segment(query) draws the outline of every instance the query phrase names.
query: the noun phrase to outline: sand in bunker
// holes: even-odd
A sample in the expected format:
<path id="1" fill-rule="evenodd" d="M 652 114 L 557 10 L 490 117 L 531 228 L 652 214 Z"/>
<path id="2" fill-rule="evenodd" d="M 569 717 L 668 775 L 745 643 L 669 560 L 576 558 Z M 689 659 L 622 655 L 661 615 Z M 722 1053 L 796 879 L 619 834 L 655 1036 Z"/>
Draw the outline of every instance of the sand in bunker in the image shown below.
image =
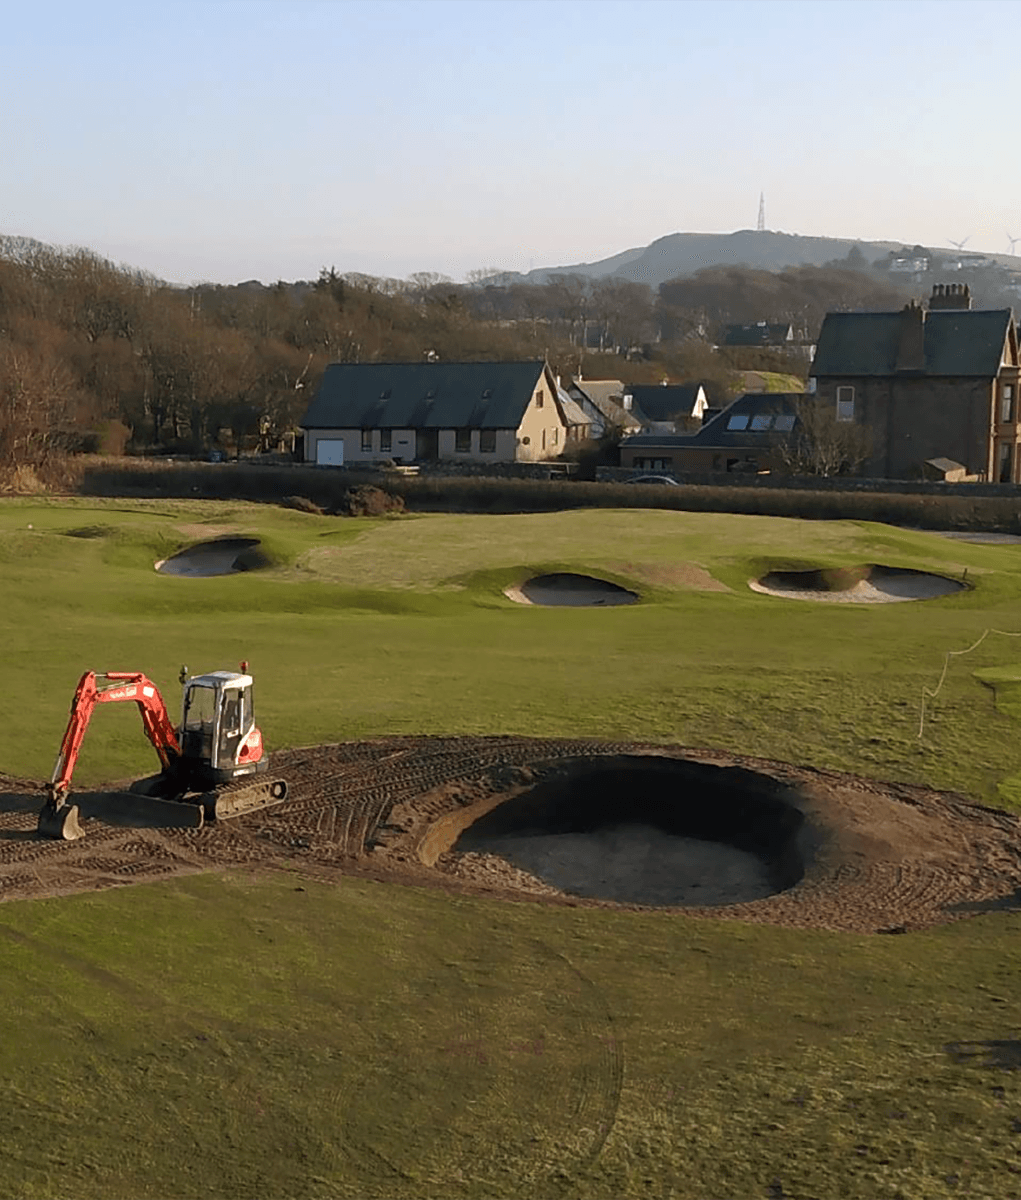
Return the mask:
<path id="1" fill-rule="evenodd" d="M 857 604 L 892 603 L 932 599 L 955 594 L 968 588 L 966 583 L 932 573 L 906 569 L 873 567 L 868 570 L 868 576 L 848 587 L 829 590 L 815 584 L 812 577 L 816 572 L 772 572 L 757 580 L 749 580 L 748 585 L 751 590 L 776 597 L 832 603 Z"/>
<path id="2" fill-rule="evenodd" d="M 736 904 L 766 898 L 776 892 L 765 864 L 752 854 L 724 844 L 670 835 L 648 825 L 624 823 L 589 833 L 472 835 L 470 829 L 457 841 L 457 852 L 480 852 L 495 855 L 568 894 L 625 903 L 664 906 L 698 906 Z"/>
<path id="3" fill-rule="evenodd" d="M 509 599 L 522 604 L 546 606 L 612 606 L 634 604 L 639 600 L 638 594 L 611 582 L 594 577 L 569 573 L 555 573 L 535 577 L 516 587 L 507 588 L 504 593 Z"/>
<path id="4" fill-rule="evenodd" d="M 223 538 L 215 541 L 197 544 L 167 559 L 155 562 L 155 570 L 161 574 L 192 577 L 209 577 L 236 573 L 242 570 L 237 561 L 241 553 L 258 545 L 258 538 Z"/>

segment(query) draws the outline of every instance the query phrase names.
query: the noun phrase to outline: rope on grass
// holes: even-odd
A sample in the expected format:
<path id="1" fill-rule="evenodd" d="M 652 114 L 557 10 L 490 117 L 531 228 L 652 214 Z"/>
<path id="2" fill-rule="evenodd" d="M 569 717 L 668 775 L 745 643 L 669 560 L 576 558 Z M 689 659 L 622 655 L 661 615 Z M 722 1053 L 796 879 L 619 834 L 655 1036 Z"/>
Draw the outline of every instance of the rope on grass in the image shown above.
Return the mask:
<path id="1" fill-rule="evenodd" d="M 1012 632 L 989 628 L 970 646 L 962 650 L 953 650 L 945 652 L 943 668 L 938 682 L 934 690 L 923 685 L 922 690 L 918 739 L 922 738 L 923 734 L 927 699 L 934 700 L 939 694 L 945 682 L 951 658 L 969 654 L 980 646 L 991 633 L 1010 638 L 1021 638 L 1021 632 Z"/>

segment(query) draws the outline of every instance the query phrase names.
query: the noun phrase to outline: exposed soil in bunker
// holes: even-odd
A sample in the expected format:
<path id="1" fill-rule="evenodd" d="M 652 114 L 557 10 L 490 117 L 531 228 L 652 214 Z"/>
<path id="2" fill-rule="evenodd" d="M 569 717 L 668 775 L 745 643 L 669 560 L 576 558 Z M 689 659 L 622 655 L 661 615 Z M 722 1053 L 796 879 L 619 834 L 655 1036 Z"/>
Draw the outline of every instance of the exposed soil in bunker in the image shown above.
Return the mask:
<path id="1" fill-rule="evenodd" d="M 639 598 L 638 594 L 612 582 L 585 575 L 570 573 L 552 573 L 534 577 L 518 587 L 507 588 L 504 594 L 518 603 L 547 606 L 613 606 L 635 604 Z"/>
<path id="2" fill-rule="evenodd" d="M 749 587 L 756 592 L 792 599 L 845 603 L 883 603 L 930 599 L 957 593 L 970 587 L 967 583 L 930 572 L 904 568 L 892 568 L 876 564 L 866 564 L 854 567 L 769 572 L 760 579 L 749 581 Z"/>
<path id="3" fill-rule="evenodd" d="M 715 751 L 649 744 L 500 737 L 395 737 L 271 752 L 272 771 L 289 781 L 288 798 L 277 806 L 199 829 L 156 827 L 104 803 L 104 793 L 91 793 L 82 807 L 83 839 L 68 843 L 42 839 L 34 832 L 46 782 L 0 776 L 0 899 L 19 899 L 103 889 L 206 870 L 274 870 L 327 883 L 347 875 L 503 899 L 593 907 L 667 906 L 672 912 L 789 926 L 870 932 L 911 931 L 985 912 L 1021 909 L 1021 819 L 952 794 Z M 562 851 L 518 867 L 515 857 L 527 839 L 558 841 Z M 642 891 L 644 873 L 637 863 L 647 849 L 649 890 Z M 631 891 L 607 893 L 621 876 Z M 105 785 L 120 795 L 130 780 Z M 574 874 L 557 876 L 561 860 Z"/>
<path id="4" fill-rule="evenodd" d="M 526 873 L 568 894 L 642 905 L 722 905 L 761 899 L 793 885 L 803 875 L 805 846 L 798 843 L 803 820 L 800 810 L 783 800 L 774 781 L 757 773 L 692 762 L 634 756 L 581 766 L 512 798 L 486 814 L 461 834 L 453 848 L 457 852 L 497 855 Z"/>
<path id="5" fill-rule="evenodd" d="M 234 537 L 222 537 L 211 541 L 200 542 L 166 559 L 155 563 L 156 571 L 163 574 L 192 577 L 207 577 L 220 576 L 258 568 L 263 564 L 258 552 L 259 540 L 254 538 Z"/>

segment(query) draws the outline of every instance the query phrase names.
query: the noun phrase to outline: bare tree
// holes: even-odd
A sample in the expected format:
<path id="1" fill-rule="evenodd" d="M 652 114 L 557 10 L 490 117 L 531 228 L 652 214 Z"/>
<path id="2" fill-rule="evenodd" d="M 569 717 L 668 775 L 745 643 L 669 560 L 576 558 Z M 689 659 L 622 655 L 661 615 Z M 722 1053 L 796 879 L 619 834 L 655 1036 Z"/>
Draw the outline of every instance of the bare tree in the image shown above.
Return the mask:
<path id="1" fill-rule="evenodd" d="M 815 395 L 806 394 L 795 402 L 795 420 L 793 430 L 786 436 L 776 435 L 775 450 L 779 460 L 788 473 L 798 475 L 830 476 L 856 474 L 872 452 L 873 442 L 870 429 L 855 421 L 839 421 L 833 403 Z"/>

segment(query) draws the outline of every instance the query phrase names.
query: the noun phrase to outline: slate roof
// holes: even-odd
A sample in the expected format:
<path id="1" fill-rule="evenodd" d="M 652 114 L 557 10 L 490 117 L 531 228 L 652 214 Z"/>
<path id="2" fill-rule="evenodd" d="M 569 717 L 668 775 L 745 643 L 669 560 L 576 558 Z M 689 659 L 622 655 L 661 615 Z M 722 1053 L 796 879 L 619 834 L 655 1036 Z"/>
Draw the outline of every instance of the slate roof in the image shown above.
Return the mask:
<path id="1" fill-rule="evenodd" d="M 581 408 L 567 393 L 563 388 L 558 386 L 557 390 L 558 400 L 566 422 L 568 426 L 589 426 L 591 421 Z"/>
<path id="2" fill-rule="evenodd" d="M 669 421 L 679 416 L 695 416 L 695 407 L 700 385 L 629 385 L 624 392 L 633 396 L 632 412 L 640 421 Z"/>
<path id="3" fill-rule="evenodd" d="M 717 449 L 763 447 L 774 444 L 778 435 L 788 434 L 797 426 L 797 405 L 807 399 L 803 393 L 746 393 L 708 422 L 695 434 L 660 435 L 649 433 L 636 435 L 622 440 L 621 446 L 636 449 L 646 446 L 705 448 Z M 753 428 L 754 423 L 768 426 L 760 429 Z M 779 417 L 781 426 L 790 425 L 790 429 L 777 427 Z M 742 428 L 729 428 L 739 424 Z"/>
<path id="4" fill-rule="evenodd" d="M 1011 309 L 985 310 L 932 310 L 926 314 L 924 326 L 925 373 L 934 376 L 995 377 L 999 370 L 1012 317 Z M 901 312 L 885 313 L 828 313 L 824 320 L 810 374 L 814 376 L 856 377 L 895 375 L 902 318 Z"/>
<path id="5" fill-rule="evenodd" d="M 395 428 L 399 429 L 450 428 L 518 429 L 534 390 L 546 368 L 544 362 L 453 363 L 449 362 L 330 364 L 299 426 L 306 429 Z"/>
<path id="6" fill-rule="evenodd" d="M 785 345 L 792 340 L 793 332 L 791 323 L 773 323 L 761 322 L 750 324 L 732 324 L 726 326 L 723 343 L 726 346 L 758 346 Z"/>

